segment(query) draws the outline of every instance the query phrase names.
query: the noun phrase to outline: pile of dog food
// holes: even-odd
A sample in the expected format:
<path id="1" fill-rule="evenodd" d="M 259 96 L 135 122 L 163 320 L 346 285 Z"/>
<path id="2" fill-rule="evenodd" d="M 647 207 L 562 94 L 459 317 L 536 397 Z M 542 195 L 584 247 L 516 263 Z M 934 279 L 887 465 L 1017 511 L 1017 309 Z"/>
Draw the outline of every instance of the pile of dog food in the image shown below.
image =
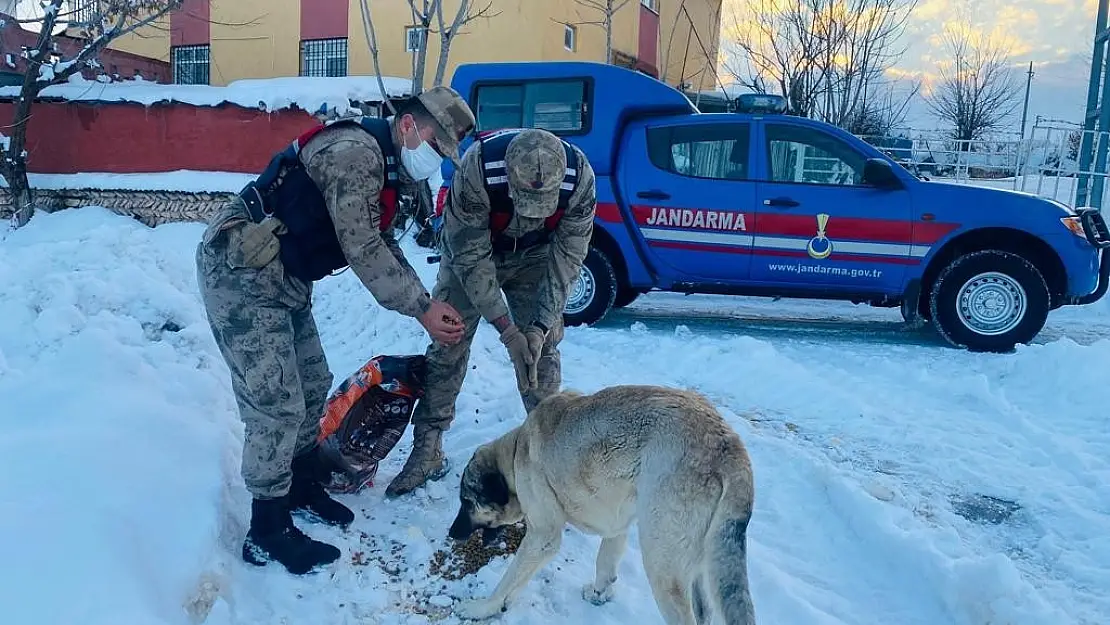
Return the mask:
<path id="1" fill-rule="evenodd" d="M 525 528 L 523 524 L 505 527 L 499 539 L 488 546 L 483 544 L 482 532 L 476 532 L 465 542 L 454 541 L 449 551 L 439 550 L 435 552 L 429 566 L 429 572 L 433 575 L 449 580 L 458 580 L 475 573 L 488 564 L 493 558 L 514 554 L 519 547 L 525 533 Z"/>

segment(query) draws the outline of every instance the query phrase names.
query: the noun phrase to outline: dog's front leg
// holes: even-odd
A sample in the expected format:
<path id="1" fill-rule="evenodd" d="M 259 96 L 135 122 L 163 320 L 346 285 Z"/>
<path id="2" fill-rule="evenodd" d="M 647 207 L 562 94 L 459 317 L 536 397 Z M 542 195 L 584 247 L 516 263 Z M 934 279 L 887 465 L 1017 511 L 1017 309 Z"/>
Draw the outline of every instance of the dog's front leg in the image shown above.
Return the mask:
<path id="1" fill-rule="evenodd" d="M 595 605 L 602 605 L 610 600 L 613 595 L 613 585 L 616 581 L 619 564 L 626 549 L 628 533 L 623 533 L 616 536 L 604 538 L 601 542 L 596 561 L 596 572 L 595 581 L 583 587 L 583 599 Z"/>
<path id="2" fill-rule="evenodd" d="M 462 618 L 478 620 L 488 618 L 506 609 L 508 604 L 534 575 L 551 561 L 560 549 L 562 536 L 562 527 L 544 526 L 534 526 L 530 524 L 519 548 L 493 593 L 488 599 L 470 601 L 459 605 L 455 613 Z"/>

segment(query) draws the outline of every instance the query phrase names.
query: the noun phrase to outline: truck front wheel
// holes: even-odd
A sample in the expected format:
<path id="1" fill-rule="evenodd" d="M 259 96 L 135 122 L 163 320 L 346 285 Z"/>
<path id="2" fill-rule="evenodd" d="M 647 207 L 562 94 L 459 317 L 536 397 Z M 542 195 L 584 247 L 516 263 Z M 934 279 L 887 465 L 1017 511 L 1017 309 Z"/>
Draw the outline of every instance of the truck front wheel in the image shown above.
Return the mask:
<path id="1" fill-rule="evenodd" d="M 600 250 L 591 246 L 584 260 L 578 279 L 570 285 L 568 297 L 563 316 L 565 326 L 590 325 L 602 319 L 613 305 L 618 291 L 618 282 L 612 264 Z"/>
<path id="2" fill-rule="evenodd" d="M 1043 276 L 1033 264 L 1018 255 L 996 250 L 985 250 L 960 256 L 943 270 L 936 281 L 930 295 L 930 311 L 933 323 L 942 337 L 952 345 L 976 351 L 1009 352 L 1017 343 L 1029 343 L 1044 327 L 1050 307 L 1050 293 Z"/>

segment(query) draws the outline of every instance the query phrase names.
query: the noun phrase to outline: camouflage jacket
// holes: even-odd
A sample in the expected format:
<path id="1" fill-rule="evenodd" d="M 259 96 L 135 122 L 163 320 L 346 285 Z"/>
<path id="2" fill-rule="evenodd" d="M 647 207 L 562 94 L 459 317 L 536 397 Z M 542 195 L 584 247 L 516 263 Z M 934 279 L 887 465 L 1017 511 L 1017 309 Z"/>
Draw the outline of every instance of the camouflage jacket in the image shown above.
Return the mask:
<path id="1" fill-rule="evenodd" d="M 491 244 L 489 199 L 484 187 L 484 177 L 478 143 L 474 143 L 465 153 L 455 174 L 444 210 L 443 230 L 440 240 L 441 261 L 451 269 L 465 289 L 469 300 L 489 323 L 509 313 L 497 277 L 497 267 Z M 547 274 L 538 291 L 537 319 L 515 319 L 521 326 L 537 320 L 549 328 L 553 327 L 565 308 L 569 287 L 577 278 L 591 238 L 596 207 L 596 185 L 594 172 L 584 154 L 575 146 L 580 165 L 578 187 L 569 200 L 567 210 L 552 235 L 547 257 Z M 530 219 L 514 214 L 504 234 L 516 238 L 544 227 L 544 219 Z"/>
<path id="2" fill-rule="evenodd" d="M 372 136 L 357 126 L 341 125 L 326 129 L 309 141 L 299 154 L 308 174 L 316 184 L 324 197 L 342 249 L 350 267 L 379 303 L 386 308 L 417 319 L 429 308 L 430 299 L 425 287 L 404 255 L 391 231 L 383 232 L 378 227 L 383 214 L 379 202 L 379 195 L 384 184 L 384 158 L 380 148 Z M 412 181 L 403 167 L 399 166 L 402 182 Z"/>

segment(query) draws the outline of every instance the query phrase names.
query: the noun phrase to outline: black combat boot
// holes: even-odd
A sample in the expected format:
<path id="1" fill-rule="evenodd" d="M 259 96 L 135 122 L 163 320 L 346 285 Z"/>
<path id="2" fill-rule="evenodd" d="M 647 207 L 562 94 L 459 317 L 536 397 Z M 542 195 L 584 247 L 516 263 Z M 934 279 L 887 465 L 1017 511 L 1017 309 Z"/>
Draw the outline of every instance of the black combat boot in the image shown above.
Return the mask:
<path id="1" fill-rule="evenodd" d="M 245 561 L 262 567 L 271 560 L 282 564 L 291 574 L 304 575 L 317 567 L 329 564 L 337 560 L 341 554 L 338 548 L 309 538 L 294 525 L 291 517 L 287 498 L 272 499 L 253 499 L 250 528 L 243 546 L 242 556 Z"/>
<path id="2" fill-rule="evenodd" d="M 291 511 L 304 513 L 311 520 L 317 520 L 332 525 L 345 527 L 354 521 L 355 515 L 351 510 L 331 497 L 320 482 L 323 477 L 323 467 L 318 454 L 318 447 L 309 452 L 295 457 L 292 463 L 292 479 L 289 495 Z"/>

